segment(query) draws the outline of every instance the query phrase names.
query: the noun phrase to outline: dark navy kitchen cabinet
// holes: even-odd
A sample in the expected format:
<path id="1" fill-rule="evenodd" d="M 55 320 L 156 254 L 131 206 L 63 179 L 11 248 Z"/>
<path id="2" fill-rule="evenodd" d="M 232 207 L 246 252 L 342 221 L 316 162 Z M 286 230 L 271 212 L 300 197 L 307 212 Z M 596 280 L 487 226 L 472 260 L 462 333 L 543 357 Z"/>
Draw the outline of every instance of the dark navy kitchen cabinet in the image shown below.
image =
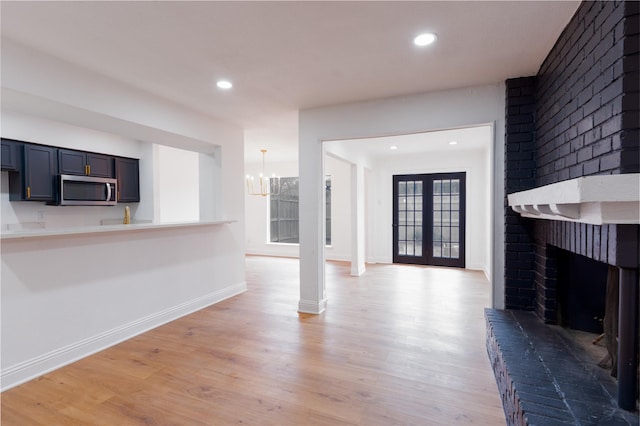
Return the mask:
<path id="1" fill-rule="evenodd" d="M 1 152 L 0 156 L 1 162 L 1 167 L 2 171 L 18 171 L 18 162 L 17 160 L 18 156 L 17 151 L 21 146 L 20 142 L 8 139 L 1 139 Z"/>
<path id="2" fill-rule="evenodd" d="M 55 184 L 57 172 L 57 149 L 52 147 L 33 144 L 24 144 L 18 159 L 20 166 L 18 172 L 9 172 L 9 178 L 10 200 L 46 201 L 53 202 L 55 199 Z"/>
<path id="3" fill-rule="evenodd" d="M 2 138 L 2 170 L 6 170 L 9 178 L 9 201 L 44 201 L 50 204 L 60 203 L 58 199 L 59 175 L 75 175 L 117 179 L 117 202 L 140 202 L 139 173 L 139 159 L 101 154 L 43 145 L 22 141 Z"/>
<path id="4" fill-rule="evenodd" d="M 89 176 L 104 177 L 111 178 L 115 177 L 114 168 L 114 157 L 100 154 L 87 153 L 87 163 L 89 172 Z"/>
<path id="5" fill-rule="evenodd" d="M 58 153 L 59 174 L 81 175 L 110 178 L 114 178 L 114 160 L 112 156 L 73 150 L 64 149 L 60 149 Z"/>
<path id="6" fill-rule="evenodd" d="M 117 202 L 140 202 L 139 177 L 139 160 L 130 158 L 116 157 L 115 160 L 115 166 L 118 189 Z"/>

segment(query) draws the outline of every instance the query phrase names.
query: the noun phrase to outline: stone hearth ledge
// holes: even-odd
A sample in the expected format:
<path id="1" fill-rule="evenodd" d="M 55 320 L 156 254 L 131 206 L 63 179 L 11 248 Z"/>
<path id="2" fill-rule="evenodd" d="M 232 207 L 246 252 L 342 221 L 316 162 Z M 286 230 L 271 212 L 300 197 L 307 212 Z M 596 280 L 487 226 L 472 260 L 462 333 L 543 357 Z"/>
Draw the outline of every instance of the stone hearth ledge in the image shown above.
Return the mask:
<path id="1" fill-rule="evenodd" d="M 573 179 L 543 186 L 529 190 L 508 194 L 508 202 L 514 211 L 524 217 L 585 223 L 597 225 L 608 224 L 640 224 L 640 173 L 629 174 L 590 176 Z"/>
<path id="2" fill-rule="evenodd" d="M 558 326 L 545 325 L 533 312 L 500 310 L 485 308 L 486 328 L 486 348 L 500 394 L 502 398 L 507 426 L 558 426 L 563 425 L 586 426 L 634 426 L 639 424 L 637 411 L 629 412 L 618 408 L 616 401 L 617 395 L 616 383 L 607 370 L 600 368 L 588 354 L 572 340 L 566 331 Z"/>
<path id="3" fill-rule="evenodd" d="M 65 236 L 72 235 L 95 234 L 153 230 L 192 227 L 224 225 L 237 222 L 237 220 L 214 220 L 210 221 L 197 221 L 160 223 L 156 222 L 112 225 L 105 225 L 72 227 L 26 229 L 11 231 L 2 230 L 1 239 L 4 240 L 34 238 L 44 238 Z"/>

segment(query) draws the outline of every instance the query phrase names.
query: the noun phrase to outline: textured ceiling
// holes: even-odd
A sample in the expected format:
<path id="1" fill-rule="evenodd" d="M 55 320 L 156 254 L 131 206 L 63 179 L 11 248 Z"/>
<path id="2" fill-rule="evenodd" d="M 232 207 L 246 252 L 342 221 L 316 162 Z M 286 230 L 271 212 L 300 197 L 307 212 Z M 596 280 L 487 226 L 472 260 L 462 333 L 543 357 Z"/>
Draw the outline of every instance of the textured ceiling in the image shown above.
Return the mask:
<path id="1" fill-rule="evenodd" d="M 535 74 L 546 55 L 579 5 L 578 1 L 516 2 L 403 2 L 399 1 L 363 2 L 241 2 L 144 2 L 4 2 L 0 3 L 2 36 L 217 118 L 243 126 L 246 131 L 246 159 L 259 159 L 259 148 L 266 147 L 274 157 L 282 159 L 297 149 L 297 113 L 300 109 L 445 89 L 495 83 L 511 78 Z M 438 33 L 435 45 L 420 49 L 411 43 L 414 36 L 425 31 Z M 232 90 L 223 92 L 215 88 L 217 78 L 228 78 L 235 84 Z"/>

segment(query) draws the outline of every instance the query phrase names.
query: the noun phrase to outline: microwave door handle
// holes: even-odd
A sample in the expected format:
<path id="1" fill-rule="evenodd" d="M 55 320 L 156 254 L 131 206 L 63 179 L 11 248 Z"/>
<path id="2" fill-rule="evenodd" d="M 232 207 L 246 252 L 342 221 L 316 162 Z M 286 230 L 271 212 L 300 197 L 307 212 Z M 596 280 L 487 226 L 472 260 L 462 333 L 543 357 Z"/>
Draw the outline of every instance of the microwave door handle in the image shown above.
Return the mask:
<path id="1" fill-rule="evenodd" d="M 109 183 L 106 183 L 107 191 L 106 201 L 110 201 L 111 195 L 111 187 Z"/>

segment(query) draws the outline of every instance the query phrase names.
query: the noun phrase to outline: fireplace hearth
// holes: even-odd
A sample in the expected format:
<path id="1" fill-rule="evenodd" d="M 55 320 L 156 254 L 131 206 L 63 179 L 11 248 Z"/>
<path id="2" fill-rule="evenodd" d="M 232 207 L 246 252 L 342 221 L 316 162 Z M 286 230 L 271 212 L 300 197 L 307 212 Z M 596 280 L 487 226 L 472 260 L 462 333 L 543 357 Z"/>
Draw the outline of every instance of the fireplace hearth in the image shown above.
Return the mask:
<path id="1" fill-rule="evenodd" d="M 581 348 L 562 327 L 544 324 L 533 312 L 486 309 L 485 316 L 487 323 L 487 349 L 490 361 L 494 370 L 498 387 L 503 399 L 507 425 L 596 425 L 627 426 L 640 424 L 637 414 L 619 408 L 617 402 L 617 383 L 605 370 L 599 368 L 592 357 Z"/>

